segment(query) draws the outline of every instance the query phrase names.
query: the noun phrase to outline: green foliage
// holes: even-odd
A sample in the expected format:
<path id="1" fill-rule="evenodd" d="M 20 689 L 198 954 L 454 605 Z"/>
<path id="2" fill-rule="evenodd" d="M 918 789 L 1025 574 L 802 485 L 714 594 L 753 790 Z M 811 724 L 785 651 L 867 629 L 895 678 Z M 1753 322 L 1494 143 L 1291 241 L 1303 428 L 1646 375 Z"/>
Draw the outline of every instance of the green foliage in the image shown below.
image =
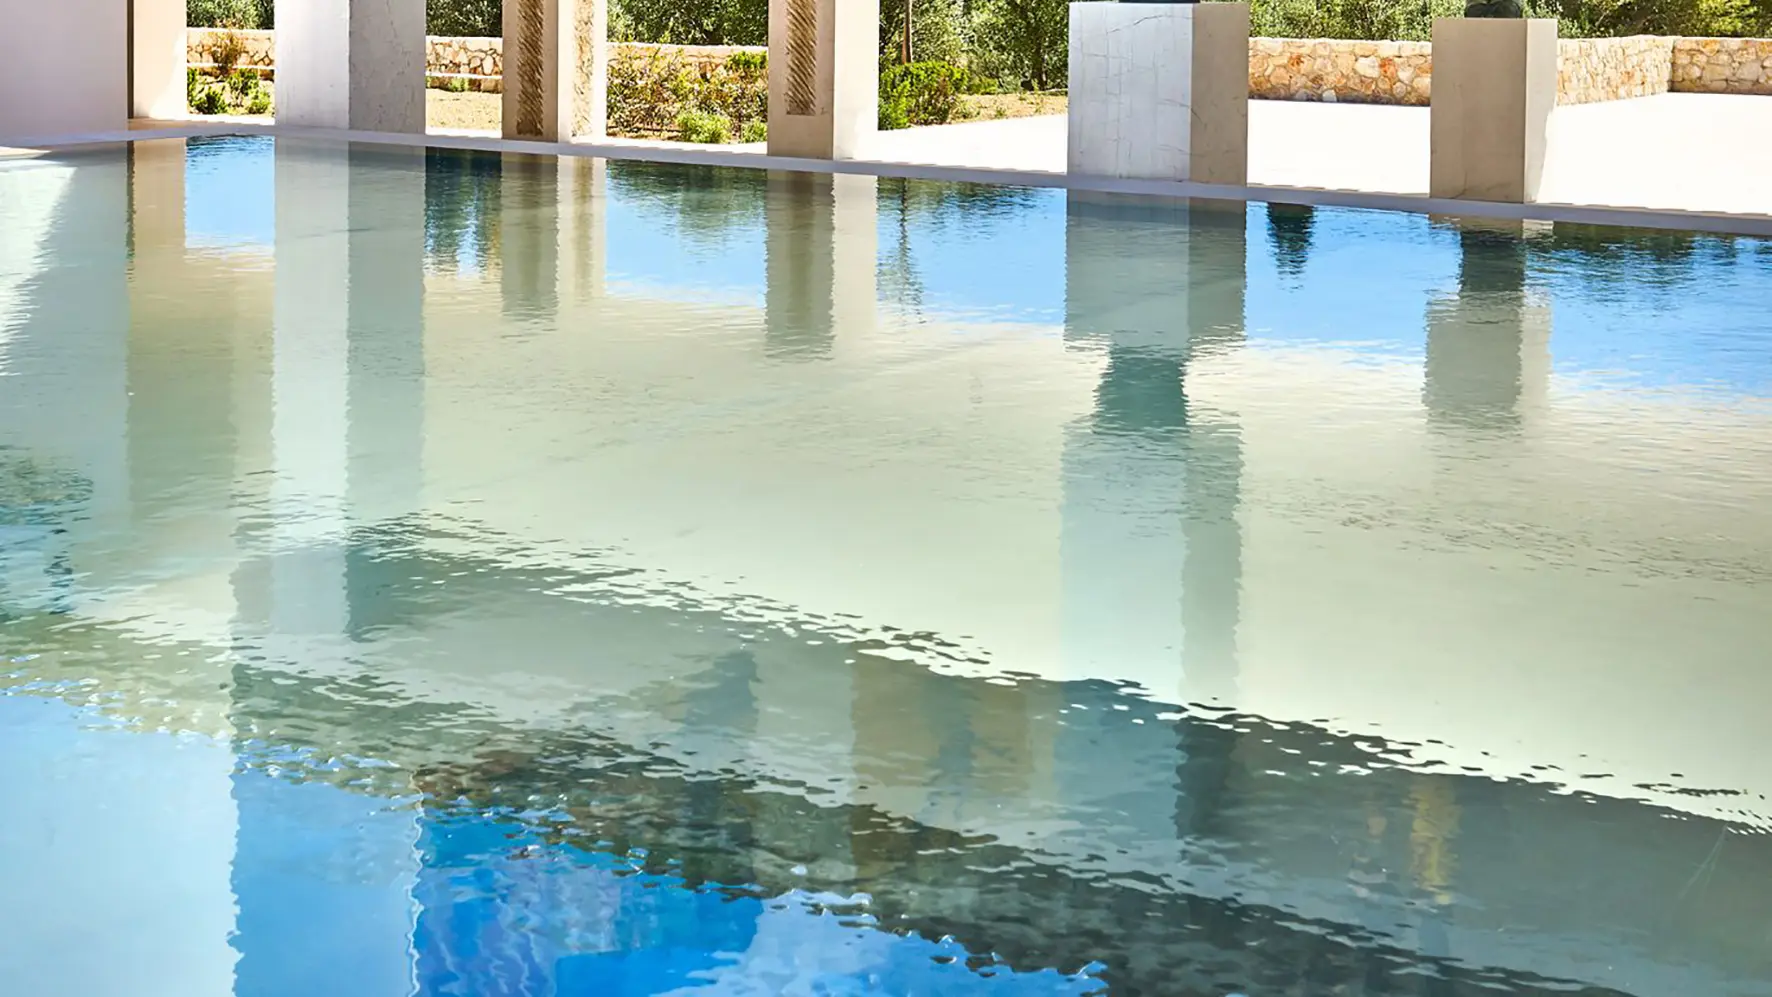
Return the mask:
<path id="1" fill-rule="evenodd" d="M 1068 76 L 1068 4 L 1063 0 L 972 0 L 973 69 L 984 76 L 1019 85 L 1019 89 L 1044 90 L 1064 86 Z"/>
<path id="2" fill-rule="evenodd" d="M 219 79 L 198 68 L 189 68 L 187 72 L 187 103 L 190 110 L 198 114 L 209 115 L 229 113 L 268 114 L 272 107 L 272 95 L 256 70 L 239 68 Z"/>
<path id="3" fill-rule="evenodd" d="M 738 52 L 721 64 L 696 63 L 672 51 L 626 49 L 612 53 L 608 67 L 609 123 L 612 134 L 642 137 L 680 134 L 680 118 L 686 111 L 718 115 L 742 129 L 750 121 L 767 121 L 767 62 L 758 55 Z"/>
<path id="4" fill-rule="evenodd" d="M 768 32 L 768 0 L 611 0 L 612 30 L 619 22 L 621 33 L 615 37 L 648 42 L 695 45 L 766 45 Z M 461 0 L 430 0 L 435 3 Z"/>
<path id="5" fill-rule="evenodd" d="M 735 74 L 754 76 L 763 76 L 767 70 L 767 53 L 758 51 L 736 51 L 728 56 L 725 65 L 726 69 Z"/>
<path id="6" fill-rule="evenodd" d="M 904 25 L 907 5 L 911 12 L 911 62 L 944 62 L 964 65 L 970 43 L 970 27 L 963 0 L 880 0 L 881 57 L 887 63 L 903 63 Z"/>
<path id="7" fill-rule="evenodd" d="M 882 70 L 879 85 L 878 127 L 885 131 L 912 126 L 947 123 L 960 115 L 962 106 L 961 96 L 967 91 L 967 72 L 952 64 L 936 62 L 919 62 L 906 65 L 888 66 Z"/>
<path id="8" fill-rule="evenodd" d="M 751 120 L 744 123 L 740 130 L 739 137 L 740 142 L 750 144 L 766 142 L 768 137 L 768 126 L 766 120 Z"/>
<path id="9" fill-rule="evenodd" d="M 426 30 L 429 35 L 451 37 L 498 37 L 502 35 L 502 0 L 426 0 Z"/>
<path id="10" fill-rule="evenodd" d="M 1429 40 L 1434 19 L 1460 16 L 1463 11 L 1463 0 L 1255 0 L 1251 8 L 1251 34 L 1268 37 L 1418 40 Z"/>
<path id="11" fill-rule="evenodd" d="M 253 70 L 241 68 L 235 70 L 227 76 L 225 84 L 231 97 L 238 99 L 246 99 L 261 89 L 261 81 L 259 75 Z"/>
<path id="12" fill-rule="evenodd" d="M 187 24 L 191 27 L 253 29 L 268 29 L 274 27 L 274 11 L 273 0 L 187 0 Z"/>
<path id="13" fill-rule="evenodd" d="M 205 115 L 216 115 L 225 113 L 228 109 L 225 93 L 222 88 L 214 86 L 205 86 L 191 103 L 191 110 L 198 114 Z"/>
<path id="14" fill-rule="evenodd" d="M 470 90 L 469 80 L 463 76 L 452 76 L 434 75 L 427 77 L 427 84 L 428 88 L 454 93 L 464 93 Z"/>
<path id="15" fill-rule="evenodd" d="M 716 144 L 728 142 L 732 135 L 732 121 L 724 115 L 714 112 L 690 109 L 680 112 L 676 119 L 676 139 L 683 142 Z"/>

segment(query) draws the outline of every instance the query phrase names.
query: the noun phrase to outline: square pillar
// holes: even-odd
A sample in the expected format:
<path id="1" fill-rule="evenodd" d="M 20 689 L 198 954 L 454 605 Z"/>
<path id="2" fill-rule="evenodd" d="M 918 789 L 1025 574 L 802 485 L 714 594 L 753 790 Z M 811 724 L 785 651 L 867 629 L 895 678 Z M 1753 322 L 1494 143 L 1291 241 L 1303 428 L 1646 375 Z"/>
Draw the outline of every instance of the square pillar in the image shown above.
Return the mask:
<path id="1" fill-rule="evenodd" d="M 858 158 L 862 144 L 878 130 L 879 0 L 769 0 L 769 128 L 768 149 L 769 155 L 824 160 Z"/>
<path id="2" fill-rule="evenodd" d="M 1070 92 L 1067 168 L 1073 174 L 1104 177 L 1243 185 L 1247 178 L 1249 7 L 1241 3 L 1110 3 L 1091 0 L 1070 4 Z"/>
<path id="3" fill-rule="evenodd" d="M 422 134 L 425 130 L 425 0 L 306 0 L 278 8 L 275 37 L 276 121 L 280 125 L 382 132 Z"/>
<path id="4" fill-rule="evenodd" d="M 1558 33 L 1555 19 L 1436 19 L 1433 29 L 1434 78 L 1430 131 L 1430 196 L 1506 203 L 1526 203 L 1536 200 L 1543 170 L 1548 123 L 1558 95 Z"/>
<path id="5" fill-rule="evenodd" d="M 0 145 L 126 129 L 129 109 L 129 11 L 126 5 L 108 0 L 56 0 L 52 2 L 0 1 L 0 93 Z"/>
<path id="6" fill-rule="evenodd" d="M 508 0 L 503 7 L 503 74 L 502 132 L 505 138 L 553 142 L 570 141 L 574 134 L 602 135 L 605 131 L 607 74 L 605 48 L 607 0 Z"/>
<path id="7" fill-rule="evenodd" d="M 183 0 L 129 0 L 129 114 L 132 118 L 175 119 L 187 116 L 186 72 L 187 62 L 186 35 L 186 6 Z"/>

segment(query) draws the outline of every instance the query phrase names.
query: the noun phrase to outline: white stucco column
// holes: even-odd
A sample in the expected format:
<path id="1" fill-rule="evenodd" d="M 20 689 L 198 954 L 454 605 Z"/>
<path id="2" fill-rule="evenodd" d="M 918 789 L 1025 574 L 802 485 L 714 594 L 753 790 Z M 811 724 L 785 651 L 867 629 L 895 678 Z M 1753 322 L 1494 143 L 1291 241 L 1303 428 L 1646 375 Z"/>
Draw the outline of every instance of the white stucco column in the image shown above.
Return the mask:
<path id="1" fill-rule="evenodd" d="M 278 8 L 275 38 L 276 90 L 275 116 L 279 125 L 401 133 L 425 132 L 425 0 L 305 0 Z"/>
<path id="2" fill-rule="evenodd" d="M 854 159 L 860 154 L 862 145 L 877 130 L 879 57 L 879 0 L 769 0 L 769 127 L 768 150 L 771 155 L 815 159 Z"/>
<path id="3" fill-rule="evenodd" d="M 508 0 L 503 9 L 503 79 L 502 130 L 505 137 L 553 142 L 568 141 L 576 135 L 602 136 L 606 132 L 607 72 L 606 47 L 608 0 Z"/>
<path id="4" fill-rule="evenodd" d="M 1240 3 L 1117 3 L 1088 0 L 1070 6 L 1068 172 L 1078 175 L 1243 185 L 1247 177 L 1249 7 Z"/>
<path id="5" fill-rule="evenodd" d="M 127 50 L 130 44 L 128 6 L 115 0 L 0 0 L 0 94 L 0 144 L 124 130 L 130 108 Z"/>
<path id="6" fill-rule="evenodd" d="M 181 0 L 130 0 L 129 115 L 138 118 L 169 119 L 184 117 L 188 113 L 186 87 L 186 4 Z"/>

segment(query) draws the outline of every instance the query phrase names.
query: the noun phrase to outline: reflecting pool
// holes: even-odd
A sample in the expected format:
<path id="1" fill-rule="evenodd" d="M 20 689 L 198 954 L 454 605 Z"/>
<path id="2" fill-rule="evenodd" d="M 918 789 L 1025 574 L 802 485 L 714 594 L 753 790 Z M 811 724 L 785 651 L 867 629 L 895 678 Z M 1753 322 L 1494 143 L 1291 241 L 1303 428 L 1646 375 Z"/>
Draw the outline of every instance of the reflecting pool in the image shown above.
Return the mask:
<path id="1" fill-rule="evenodd" d="M 248 139 L 209 139 L 0 162 L 0 751 L 1 968 L 16 993 L 48 996 L 1067 995 L 1772 995 L 1772 312 L 1772 244 L 1746 239 L 975 186 Z"/>

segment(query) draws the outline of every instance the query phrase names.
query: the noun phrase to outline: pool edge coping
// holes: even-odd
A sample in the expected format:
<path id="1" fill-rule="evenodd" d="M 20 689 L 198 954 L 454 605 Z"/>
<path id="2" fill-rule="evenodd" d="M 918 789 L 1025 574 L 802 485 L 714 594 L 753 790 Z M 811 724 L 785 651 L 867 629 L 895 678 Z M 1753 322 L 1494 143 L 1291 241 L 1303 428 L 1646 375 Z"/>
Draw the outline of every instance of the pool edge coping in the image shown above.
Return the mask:
<path id="1" fill-rule="evenodd" d="M 388 133 L 238 122 L 140 122 L 123 131 L 8 141 L 0 162 L 87 146 L 176 138 L 278 136 L 345 142 L 724 167 L 1076 190 L 1101 193 L 1347 208 L 1510 221 L 1536 221 L 1772 237 L 1772 215 L 1683 209 L 1542 202 L 1519 204 L 1435 198 L 1428 195 L 1253 184 L 1237 185 L 1082 176 L 1047 171 L 865 160 L 822 160 L 770 156 L 764 152 L 619 141 L 553 142 L 507 139 L 497 135 Z"/>

